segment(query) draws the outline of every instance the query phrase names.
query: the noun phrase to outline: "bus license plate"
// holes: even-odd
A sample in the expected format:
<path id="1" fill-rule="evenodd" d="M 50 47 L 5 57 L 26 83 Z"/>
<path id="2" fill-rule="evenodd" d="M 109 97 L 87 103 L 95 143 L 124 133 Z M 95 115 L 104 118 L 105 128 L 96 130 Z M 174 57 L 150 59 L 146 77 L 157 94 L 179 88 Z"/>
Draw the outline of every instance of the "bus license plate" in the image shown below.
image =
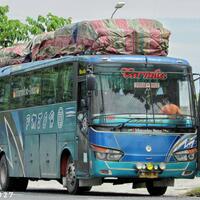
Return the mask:
<path id="1" fill-rule="evenodd" d="M 143 172 L 139 174 L 139 178 L 158 178 L 158 173 L 156 172 Z"/>

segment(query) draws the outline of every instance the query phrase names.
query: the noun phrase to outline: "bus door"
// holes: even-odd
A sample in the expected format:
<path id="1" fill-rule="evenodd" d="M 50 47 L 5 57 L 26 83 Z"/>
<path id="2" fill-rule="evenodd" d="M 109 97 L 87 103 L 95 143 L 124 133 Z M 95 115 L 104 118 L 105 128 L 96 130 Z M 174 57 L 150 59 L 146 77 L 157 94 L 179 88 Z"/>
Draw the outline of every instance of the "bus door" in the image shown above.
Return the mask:
<path id="1" fill-rule="evenodd" d="M 88 111 L 87 107 L 86 82 L 86 77 L 84 76 L 80 77 L 79 78 L 78 84 L 78 88 L 77 103 L 78 101 L 77 110 L 77 132 L 76 141 L 78 144 L 78 158 L 76 163 L 77 171 L 77 175 L 83 177 L 89 176 L 89 157 L 88 144 L 87 125 L 87 116 Z"/>

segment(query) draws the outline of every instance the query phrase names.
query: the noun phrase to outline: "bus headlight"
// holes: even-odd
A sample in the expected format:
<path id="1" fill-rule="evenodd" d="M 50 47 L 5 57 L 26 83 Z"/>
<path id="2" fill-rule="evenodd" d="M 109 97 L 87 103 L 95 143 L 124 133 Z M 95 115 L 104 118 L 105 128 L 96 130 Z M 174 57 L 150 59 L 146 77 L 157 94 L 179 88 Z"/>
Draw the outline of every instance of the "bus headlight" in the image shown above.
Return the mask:
<path id="1" fill-rule="evenodd" d="M 174 157 L 175 157 L 177 161 L 190 161 L 194 160 L 196 156 L 197 148 L 194 148 L 185 150 L 181 151 L 178 151 L 174 153 Z"/>
<path id="2" fill-rule="evenodd" d="M 113 161 L 119 161 L 123 155 L 123 153 L 121 151 L 107 148 L 94 145 L 91 145 L 92 149 L 95 153 L 96 158 L 100 160 Z"/>

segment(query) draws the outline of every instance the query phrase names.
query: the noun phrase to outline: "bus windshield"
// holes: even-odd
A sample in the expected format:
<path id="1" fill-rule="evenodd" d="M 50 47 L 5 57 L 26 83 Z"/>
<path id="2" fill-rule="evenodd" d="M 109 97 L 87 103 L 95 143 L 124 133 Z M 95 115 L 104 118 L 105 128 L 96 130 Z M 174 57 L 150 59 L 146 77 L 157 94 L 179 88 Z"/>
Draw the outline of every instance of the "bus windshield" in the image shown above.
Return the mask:
<path id="1" fill-rule="evenodd" d="M 96 91 L 93 96 L 93 117 L 106 116 L 114 115 L 120 117 L 120 116 L 132 118 L 142 118 L 149 119 L 149 124 L 152 118 L 155 123 L 155 119 L 161 119 L 168 118 L 171 120 L 179 118 L 180 119 L 189 119 L 191 120 L 194 114 L 191 95 L 191 87 L 188 74 L 183 70 L 178 72 L 174 71 L 165 70 L 158 68 L 139 68 L 141 69 L 126 67 L 123 66 L 112 72 L 99 72 L 95 74 L 97 83 Z"/>

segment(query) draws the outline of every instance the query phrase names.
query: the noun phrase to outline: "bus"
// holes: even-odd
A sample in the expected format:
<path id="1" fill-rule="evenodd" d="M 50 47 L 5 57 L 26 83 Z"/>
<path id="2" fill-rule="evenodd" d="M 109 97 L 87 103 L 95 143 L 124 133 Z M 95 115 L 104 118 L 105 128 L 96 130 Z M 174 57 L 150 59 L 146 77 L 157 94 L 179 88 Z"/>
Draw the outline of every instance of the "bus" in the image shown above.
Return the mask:
<path id="1" fill-rule="evenodd" d="M 71 195 L 91 190 L 92 186 L 108 183 L 118 184 L 131 183 L 133 188 L 146 187 L 149 194 L 157 196 L 162 195 L 166 192 L 168 186 L 173 186 L 175 178 L 194 178 L 197 166 L 197 130 L 198 124 L 196 114 L 194 88 L 191 65 L 185 60 L 167 57 L 134 55 L 80 55 L 76 56 L 65 56 L 48 60 L 38 61 L 11 66 L 7 66 L 0 69 L 0 184 L 3 191 L 25 191 L 29 180 L 35 181 L 40 180 L 57 180 L 66 188 Z"/>

